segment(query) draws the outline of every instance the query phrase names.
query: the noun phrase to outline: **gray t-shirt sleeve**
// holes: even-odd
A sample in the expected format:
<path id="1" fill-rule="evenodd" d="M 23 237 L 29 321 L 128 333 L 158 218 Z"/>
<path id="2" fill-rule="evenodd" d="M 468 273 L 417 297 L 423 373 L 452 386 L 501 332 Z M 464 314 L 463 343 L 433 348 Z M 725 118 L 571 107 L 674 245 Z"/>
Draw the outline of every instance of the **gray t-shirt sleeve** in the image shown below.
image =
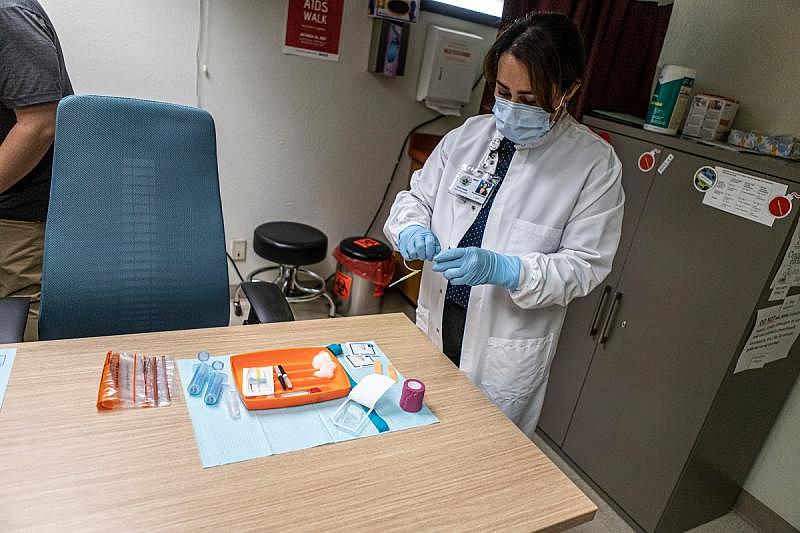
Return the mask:
<path id="1" fill-rule="evenodd" d="M 59 101 L 64 93 L 58 53 L 48 27 L 44 20 L 35 13 L 17 6 L 0 9 L 0 103 L 11 109 L 42 103 Z"/>

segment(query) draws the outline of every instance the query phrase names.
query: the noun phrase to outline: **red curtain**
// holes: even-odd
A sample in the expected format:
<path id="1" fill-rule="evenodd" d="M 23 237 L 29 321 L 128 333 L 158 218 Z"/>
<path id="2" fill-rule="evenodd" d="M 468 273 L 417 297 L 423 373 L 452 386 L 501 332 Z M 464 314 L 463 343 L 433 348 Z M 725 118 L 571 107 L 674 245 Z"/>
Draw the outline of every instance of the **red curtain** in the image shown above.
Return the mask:
<path id="1" fill-rule="evenodd" d="M 587 63 L 582 89 L 571 104 L 571 113 L 579 119 L 586 112 L 595 109 L 627 113 L 644 118 L 649 102 L 652 84 L 673 5 L 663 5 L 651 0 L 505 0 L 502 25 L 534 11 L 563 13 L 571 18 L 580 29 L 583 35 L 587 54 Z M 492 88 L 487 87 L 482 107 L 482 112 L 490 112 L 493 104 Z"/>

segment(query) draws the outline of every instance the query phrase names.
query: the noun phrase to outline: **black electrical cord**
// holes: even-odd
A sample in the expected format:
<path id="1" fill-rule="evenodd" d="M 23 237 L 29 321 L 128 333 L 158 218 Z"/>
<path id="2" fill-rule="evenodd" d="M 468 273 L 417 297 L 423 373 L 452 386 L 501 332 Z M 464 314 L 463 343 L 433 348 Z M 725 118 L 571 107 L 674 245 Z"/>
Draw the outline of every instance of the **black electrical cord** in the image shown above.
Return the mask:
<path id="1" fill-rule="evenodd" d="M 231 255 L 227 252 L 226 253 L 227 257 L 234 269 L 242 284 L 246 281 L 245 280 L 238 268 L 234 260 Z"/>
<path id="2" fill-rule="evenodd" d="M 472 92 L 475 92 L 474 91 L 478 85 L 484 78 L 483 74 L 476 79 L 476 80 L 471 89 Z"/>
<path id="3" fill-rule="evenodd" d="M 440 114 L 433 118 L 423 122 L 412 128 L 406 135 L 402 144 L 393 169 L 385 189 L 380 203 L 367 229 L 364 233 L 364 236 L 368 236 L 384 206 L 389 192 L 393 183 L 397 170 L 402 159 L 405 148 L 412 134 L 421 128 L 438 120 L 446 115 Z M 473 92 L 483 78 L 483 75 L 480 75 L 471 88 Z"/>
<path id="4" fill-rule="evenodd" d="M 396 173 L 402 158 L 405 147 L 411 135 L 419 129 L 444 117 L 446 115 L 440 114 L 433 118 L 423 122 L 412 128 L 406 135 L 402 144 L 393 169 L 379 205 L 367 229 L 364 233 L 365 237 L 369 234 L 384 206 L 389 192 L 391 188 Z"/>

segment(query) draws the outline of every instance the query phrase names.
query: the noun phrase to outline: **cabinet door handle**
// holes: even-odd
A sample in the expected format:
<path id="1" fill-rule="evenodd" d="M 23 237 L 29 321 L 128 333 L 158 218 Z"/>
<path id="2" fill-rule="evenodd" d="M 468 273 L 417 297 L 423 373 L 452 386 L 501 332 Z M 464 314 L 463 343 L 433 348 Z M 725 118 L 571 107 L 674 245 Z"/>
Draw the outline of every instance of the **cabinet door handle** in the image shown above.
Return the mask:
<path id="1" fill-rule="evenodd" d="M 603 309 L 604 309 L 606 300 L 611 291 L 611 286 L 606 285 L 604 289 L 594 314 L 592 322 L 590 327 L 589 336 L 593 337 L 597 334 L 599 326 L 598 323 Z"/>
<path id="2" fill-rule="evenodd" d="M 618 304 L 621 300 L 623 295 L 621 292 L 617 292 L 611 305 L 611 307 L 602 330 L 602 332 L 600 340 L 600 344 L 605 344 L 609 338 L 610 330 L 615 319 L 616 312 Z"/>

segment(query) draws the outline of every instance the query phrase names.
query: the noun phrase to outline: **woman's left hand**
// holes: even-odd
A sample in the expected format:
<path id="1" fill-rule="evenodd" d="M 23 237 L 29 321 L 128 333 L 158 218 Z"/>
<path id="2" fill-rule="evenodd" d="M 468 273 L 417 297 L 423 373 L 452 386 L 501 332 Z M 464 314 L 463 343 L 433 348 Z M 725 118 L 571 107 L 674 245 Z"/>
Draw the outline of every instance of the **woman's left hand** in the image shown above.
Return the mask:
<path id="1" fill-rule="evenodd" d="M 434 257 L 433 271 L 440 272 L 454 285 L 472 285 L 491 284 L 503 286 L 513 290 L 519 286 L 520 266 L 520 259 L 515 256 L 508 256 L 484 249 L 475 247 L 455 248 L 443 251 Z"/>

